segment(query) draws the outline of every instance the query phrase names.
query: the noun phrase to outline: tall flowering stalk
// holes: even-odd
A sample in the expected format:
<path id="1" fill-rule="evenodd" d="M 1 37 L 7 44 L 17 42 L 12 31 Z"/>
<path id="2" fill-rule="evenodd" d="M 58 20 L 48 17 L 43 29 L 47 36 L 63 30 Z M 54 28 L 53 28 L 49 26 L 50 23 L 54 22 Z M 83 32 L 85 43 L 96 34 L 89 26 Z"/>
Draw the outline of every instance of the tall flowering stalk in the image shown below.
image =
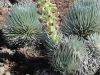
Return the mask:
<path id="1" fill-rule="evenodd" d="M 41 16 L 39 19 L 44 25 L 43 28 L 43 30 L 47 32 L 47 34 L 49 34 L 51 39 L 52 39 L 53 42 L 57 42 L 56 38 L 57 36 L 57 31 L 55 27 L 56 27 L 56 21 L 57 19 L 55 15 L 56 7 L 56 5 L 50 2 L 52 1 L 49 0 L 39 0 L 38 3 L 38 5 L 36 5 L 40 8 L 39 9 L 38 13 L 42 15 Z"/>

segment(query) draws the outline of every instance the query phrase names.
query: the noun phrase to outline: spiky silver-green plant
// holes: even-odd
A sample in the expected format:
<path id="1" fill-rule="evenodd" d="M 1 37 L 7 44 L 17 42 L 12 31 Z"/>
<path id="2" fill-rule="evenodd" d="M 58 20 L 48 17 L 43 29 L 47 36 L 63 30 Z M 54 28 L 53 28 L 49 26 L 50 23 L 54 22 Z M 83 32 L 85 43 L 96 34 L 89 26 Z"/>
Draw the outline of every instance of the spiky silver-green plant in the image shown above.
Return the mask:
<path id="1" fill-rule="evenodd" d="M 62 26 L 62 31 L 65 33 L 63 34 L 69 35 L 71 34 L 80 36 L 85 38 L 87 36 L 91 34 L 91 33 L 98 32 L 100 33 L 100 1 L 98 0 L 76 0 L 76 2 L 75 0 L 73 4 L 72 2 L 72 6 L 71 4 L 67 12 L 62 21 L 63 25 Z"/>
<path id="2" fill-rule="evenodd" d="M 96 33 L 93 34 L 92 33 L 89 37 L 88 35 L 88 39 L 91 44 L 91 46 L 92 44 L 95 48 L 100 49 L 100 34 Z"/>
<path id="3" fill-rule="evenodd" d="M 58 70 L 65 75 L 66 75 L 67 71 L 69 73 L 72 73 L 78 71 L 83 60 L 86 53 L 87 53 L 85 47 L 84 42 L 81 38 L 80 40 L 77 36 L 70 36 L 69 39 L 66 39 L 57 46 L 53 52 L 53 56 L 51 62 L 54 67 Z"/>
<path id="4" fill-rule="evenodd" d="M 11 9 L 10 13 L 7 18 L 5 22 L 5 25 L 4 25 L 2 30 L 3 32 L 4 37 L 7 41 L 9 44 L 17 44 L 26 42 L 24 43 L 27 44 L 31 42 L 36 42 L 40 37 L 42 29 L 42 25 L 39 23 L 38 19 L 39 15 L 37 14 L 37 10 L 38 10 L 35 4 L 23 4 L 19 3 L 19 4 L 14 5 Z"/>

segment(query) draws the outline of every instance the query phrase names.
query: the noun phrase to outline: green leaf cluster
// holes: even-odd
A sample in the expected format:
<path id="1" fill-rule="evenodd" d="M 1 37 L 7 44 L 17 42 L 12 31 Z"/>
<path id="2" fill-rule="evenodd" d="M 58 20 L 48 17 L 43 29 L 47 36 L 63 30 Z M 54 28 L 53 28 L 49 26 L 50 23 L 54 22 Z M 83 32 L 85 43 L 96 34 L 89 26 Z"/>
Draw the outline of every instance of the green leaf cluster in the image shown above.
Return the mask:
<path id="1" fill-rule="evenodd" d="M 17 3 L 19 4 L 14 5 L 11 9 L 9 14 L 5 22 L 5 25 L 4 25 L 2 30 L 4 37 L 7 41 L 9 44 L 19 44 L 21 42 L 25 42 L 25 44 L 27 44 L 31 42 L 35 42 L 39 39 L 40 39 L 41 36 L 42 26 L 38 20 L 39 15 L 37 14 L 38 8 L 37 9 L 36 4 L 30 4 L 24 3 L 26 4 L 21 3 Z"/>
<path id="2" fill-rule="evenodd" d="M 93 34 L 92 34 L 89 36 L 88 37 L 89 42 L 93 45 L 92 46 L 98 49 L 100 49 L 100 34 L 96 33 L 95 33 Z"/>
<path id="3" fill-rule="evenodd" d="M 68 72 L 69 73 L 73 73 L 77 71 L 78 71 L 83 59 L 84 59 L 84 55 L 85 56 L 87 52 L 86 51 L 85 44 L 83 39 L 80 39 L 76 36 L 69 36 L 71 37 L 64 39 L 60 44 L 59 42 L 59 46 L 58 44 L 53 52 L 53 56 L 51 61 L 54 67 L 62 73 L 65 74 Z"/>
<path id="4" fill-rule="evenodd" d="M 64 17 L 62 22 L 63 26 L 62 25 L 62 30 L 64 33 L 64 34 L 68 35 L 72 34 L 74 35 L 78 35 L 78 36 L 86 38 L 87 36 L 92 34 L 93 33 L 97 32 L 100 33 L 100 1 L 98 0 L 76 0 L 73 4 L 72 2 L 72 6 L 71 4 L 70 6 Z"/>

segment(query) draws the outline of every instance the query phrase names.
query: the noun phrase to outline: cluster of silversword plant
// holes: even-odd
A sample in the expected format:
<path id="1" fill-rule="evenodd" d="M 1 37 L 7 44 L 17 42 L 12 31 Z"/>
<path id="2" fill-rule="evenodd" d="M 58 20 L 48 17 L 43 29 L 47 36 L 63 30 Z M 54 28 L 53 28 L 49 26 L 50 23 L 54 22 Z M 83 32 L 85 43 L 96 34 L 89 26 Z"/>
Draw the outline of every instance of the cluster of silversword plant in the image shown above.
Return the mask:
<path id="1" fill-rule="evenodd" d="M 65 16 L 63 16 L 62 23 L 62 25 L 58 28 L 60 29 L 59 31 L 56 27 L 57 24 L 56 19 L 57 21 L 56 14 L 56 5 L 51 3 L 51 1 L 49 0 L 39 0 L 37 4 L 37 5 L 33 3 L 32 4 L 24 3 L 19 3 L 15 5 L 11 8 L 10 13 L 7 18 L 4 25 L 2 30 L 5 40 L 9 45 L 18 44 L 24 44 L 25 46 L 34 45 L 34 43 L 38 42 L 42 39 L 43 40 L 46 42 L 45 47 L 49 50 L 48 57 L 50 57 L 50 62 L 55 69 L 59 71 L 64 75 L 65 75 L 68 73 L 74 73 L 77 71 L 79 71 L 81 65 L 84 59 L 85 55 L 87 55 L 87 51 L 85 46 L 85 42 L 88 40 L 95 48 L 100 49 L 99 45 L 100 45 L 99 41 L 100 37 L 100 1 L 96 0 L 77 0 L 72 3 L 67 11 Z M 45 32 L 46 36 L 42 37 Z M 41 38 L 46 38 L 44 39 Z"/>

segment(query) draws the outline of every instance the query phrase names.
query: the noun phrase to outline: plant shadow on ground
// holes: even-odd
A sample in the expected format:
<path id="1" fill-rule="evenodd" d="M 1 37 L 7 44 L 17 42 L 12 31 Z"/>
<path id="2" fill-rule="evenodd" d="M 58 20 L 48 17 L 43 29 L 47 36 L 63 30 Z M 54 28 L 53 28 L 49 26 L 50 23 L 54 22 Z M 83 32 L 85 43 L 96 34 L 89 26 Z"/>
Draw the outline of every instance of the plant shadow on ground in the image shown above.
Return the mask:
<path id="1" fill-rule="evenodd" d="M 17 49 L 16 50 L 16 46 L 14 47 L 15 46 L 11 47 L 8 47 L 10 46 L 6 44 L 3 38 L 2 31 L 1 29 L 0 31 L 0 37 L 1 35 L 0 40 L 0 63 L 4 63 L 4 65 L 10 65 L 7 67 L 10 67 L 6 70 L 10 71 L 11 75 L 27 75 L 25 74 L 34 75 L 60 75 L 60 73 L 53 70 L 55 69 L 52 67 L 51 66 L 49 63 L 49 61 L 47 57 L 33 57 L 27 58 L 26 56 L 28 55 L 22 51 L 25 50 L 22 48 L 23 50 L 21 51 Z M 41 54 L 44 55 L 46 54 L 46 51 L 45 51 L 43 46 L 41 44 L 41 47 L 37 49 L 40 49 L 35 51 L 39 52 L 41 51 Z M 42 49 L 44 50 L 40 50 L 41 49 Z"/>

